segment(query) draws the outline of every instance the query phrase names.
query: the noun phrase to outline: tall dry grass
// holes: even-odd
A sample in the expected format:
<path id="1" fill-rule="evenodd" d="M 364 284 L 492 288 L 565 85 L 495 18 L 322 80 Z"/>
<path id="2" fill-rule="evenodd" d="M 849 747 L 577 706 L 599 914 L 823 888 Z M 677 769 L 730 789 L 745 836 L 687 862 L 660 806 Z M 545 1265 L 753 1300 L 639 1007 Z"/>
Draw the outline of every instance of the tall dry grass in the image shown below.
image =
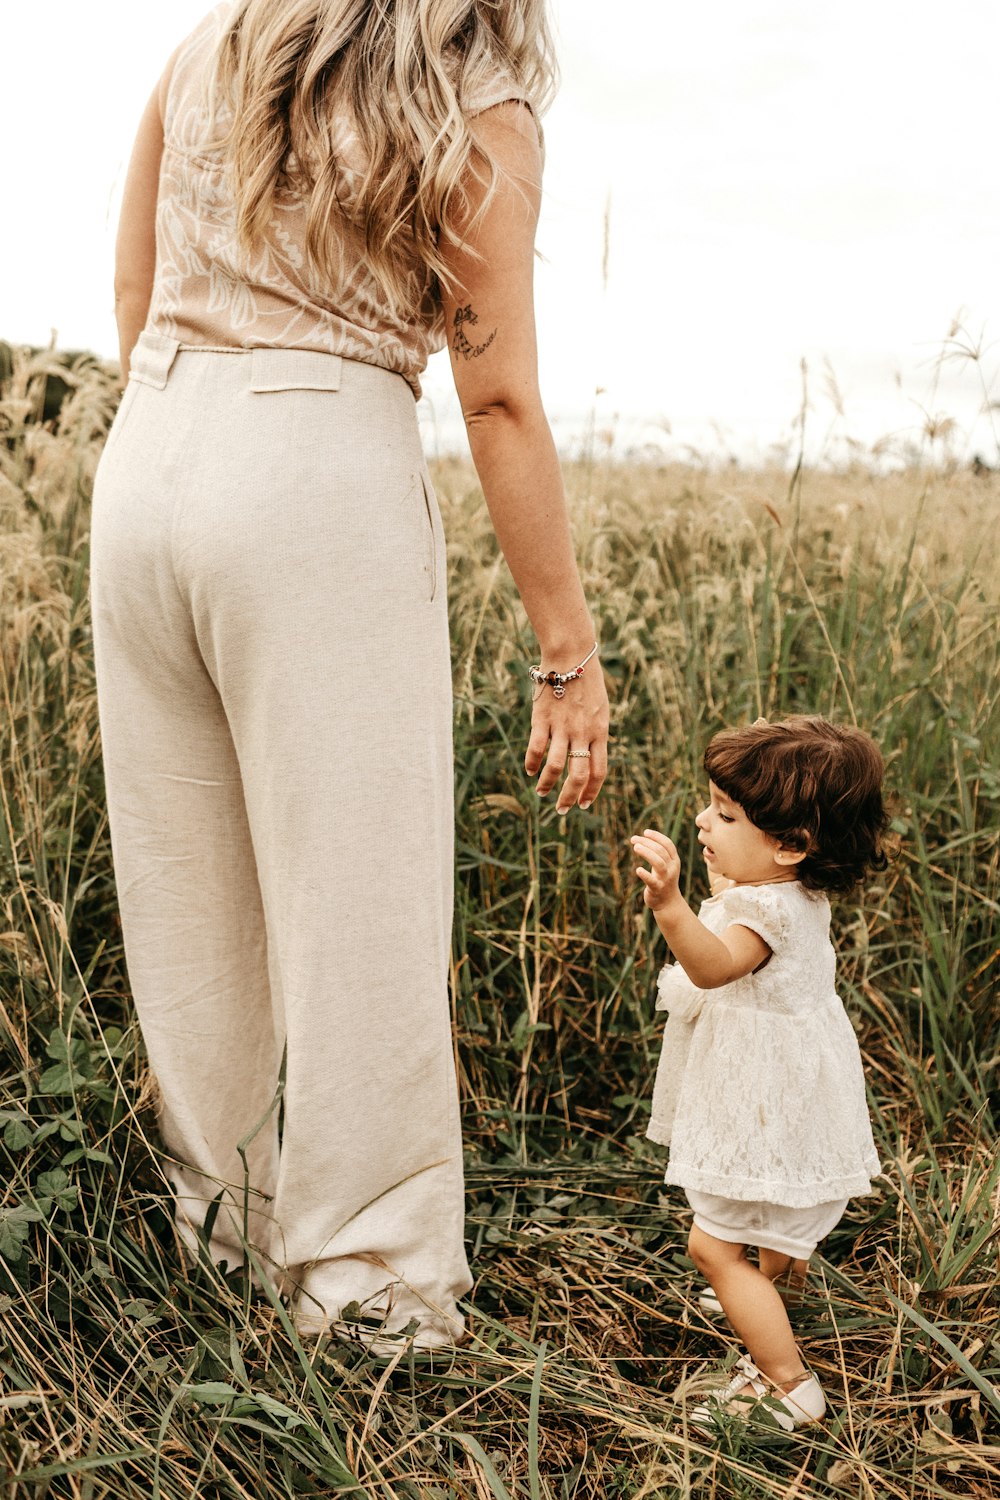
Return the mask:
<path id="1" fill-rule="evenodd" d="M 576 532 L 614 704 L 611 777 L 593 811 L 563 821 L 535 797 L 520 769 L 527 714 L 524 667 L 533 649 L 468 465 L 447 460 L 435 475 L 448 532 L 456 698 L 458 881 L 452 978 L 468 1158 L 468 1238 L 478 1279 L 469 1306 L 472 1343 L 451 1358 L 380 1364 L 345 1342 L 302 1348 L 277 1300 L 210 1266 L 185 1270 L 172 1232 L 169 1195 L 159 1166 L 149 1075 L 129 999 L 107 837 L 87 610 L 88 493 L 116 392 L 107 371 L 82 363 L 57 420 L 42 424 L 46 358 L 16 358 L 0 407 L 0 1018 L 3 1197 L 0 1207 L 0 1495 L 14 1497 L 443 1496 L 580 1500 L 584 1497 L 988 1496 L 1000 1493 L 1000 1355 L 996 1294 L 1000 1199 L 996 1117 L 1000 1024 L 998 1001 L 998 588 L 993 544 L 1000 490 L 996 474 L 914 466 L 894 474 L 647 468 L 586 459 L 566 468 Z M 885 877 L 835 911 L 842 991 L 860 1035 L 885 1178 L 826 1241 L 796 1329 L 831 1398 L 827 1421 L 790 1438 L 732 1428 L 710 1442 L 686 1430 L 684 1398 L 726 1354 L 731 1340 L 696 1307 L 682 1196 L 662 1188 L 663 1153 L 643 1139 L 659 1033 L 650 995 L 663 952 L 632 877 L 627 834 L 654 820 L 678 841 L 692 894 L 699 894 L 692 819 L 701 792 L 700 751 L 718 724 L 806 708 L 859 721 L 885 748 L 900 850 Z"/>

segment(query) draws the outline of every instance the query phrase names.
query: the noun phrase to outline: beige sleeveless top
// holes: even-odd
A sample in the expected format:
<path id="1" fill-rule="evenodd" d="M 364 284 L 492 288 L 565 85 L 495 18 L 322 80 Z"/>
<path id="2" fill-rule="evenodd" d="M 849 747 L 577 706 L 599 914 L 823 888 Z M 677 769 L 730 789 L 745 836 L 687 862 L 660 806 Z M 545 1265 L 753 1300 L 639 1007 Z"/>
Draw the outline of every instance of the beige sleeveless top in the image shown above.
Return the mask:
<path id="1" fill-rule="evenodd" d="M 365 265 L 362 231 L 351 210 L 360 168 L 358 142 L 347 120 L 340 121 L 335 135 L 338 179 L 332 214 L 336 215 L 340 252 L 339 274 L 332 285 L 321 279 L 305 253 L 306 209 L 302 197 L 290 192 L 278 193 L 267 237 L 247 256 L 237 241 L 234 204 L 227 188 L 221 154 L 211 149 L 210 92 L 214 54 L 233 7 L 233 0 L 223 0 L 194 30 L 176 53 L 166 95 L 163 150 L 156 219 L 156 271 L 147 328 L 187 346 L 222 348 L 282 347 L 326 352 L 379 366 L 404 376 L 419 399 L 420 376 L 431 353 L 445 346 L 445 330 L 438 283 L 421 263 L 414 263 L 409 279 L 411 291 L 404 311 L 392 310 Z M 469 116 L 509 99 L 526 99 L 511 79 L 498 78 L 490 90 L 461 103 Z M 225 115 L 219 110 L 214 131 L 225 128 Z"/>

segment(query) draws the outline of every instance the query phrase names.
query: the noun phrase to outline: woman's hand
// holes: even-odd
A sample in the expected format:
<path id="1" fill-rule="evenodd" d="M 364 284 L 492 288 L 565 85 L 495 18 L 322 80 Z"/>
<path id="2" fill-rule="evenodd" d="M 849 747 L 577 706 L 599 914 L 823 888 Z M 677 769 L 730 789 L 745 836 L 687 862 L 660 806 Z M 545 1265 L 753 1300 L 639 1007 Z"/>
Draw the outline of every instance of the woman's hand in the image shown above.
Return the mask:
<path id="1" fill-rule="evenodd" d="M 557 812 L 564 816 L 575 804 L 586 810 L 594 800 L 606 779 L 609 718 L 608 698 L 602 672 L 596 655 L 584 668 L 582 677 L 567 685 L 564 697 L 557 699 L 550 685 L 535 686 L 530 735 L 525 760 L 525 769 L 530 776 L 538 773 L 537 792 L 544 797 L 557 782 L 564 769 L 568 771 L 556 803 Z M 578 662 L 562 663 L 551 668 L 543 661 L 542 670 L 568 671 Z M 589 757 L 575 752 L 589 751 Z M 584 650 L 579 660 L 588 653 Z"/>
<path id="2" fill-rule="evenodd" d="M 648 870 L 636 865 L 636 874 L 644 886 L 644 902 L 655 912 L 664 908 L 679 896 L 680 860 L 675 846 L 671 840 L 657 830 L 645 829 L 642 835 L 632 836 L 630 840 L 634 854 L 637 858 L 646 860 L 650 866 Z"/>

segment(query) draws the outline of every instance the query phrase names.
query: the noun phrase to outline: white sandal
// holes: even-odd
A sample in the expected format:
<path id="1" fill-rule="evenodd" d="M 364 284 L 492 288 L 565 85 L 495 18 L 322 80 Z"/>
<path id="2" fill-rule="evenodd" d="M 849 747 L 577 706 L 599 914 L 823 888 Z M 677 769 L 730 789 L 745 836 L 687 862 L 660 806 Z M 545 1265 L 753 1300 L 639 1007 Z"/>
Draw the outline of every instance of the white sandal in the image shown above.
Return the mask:
<path id="1" fill-rule="evenodd" d="M 744 1355 L 737 1360 L 733 1375 L 728 1384 L 719 1391 L 711 1392 L 692 1412 L 689 1419 L 691 1425 L 708 1430 L 713 1428 L 716 1417 L 723 1414 L 744 1419 L 755 1417 L 771 1418 L 786 1433 L 820 1420 L 825 1415 L 826 1405 L 822 1388 L 816 1376 L 810 1373 L 790 1392 L 782 1393 L 768 1387 L 762 1374 L 749 1357 Z"/>

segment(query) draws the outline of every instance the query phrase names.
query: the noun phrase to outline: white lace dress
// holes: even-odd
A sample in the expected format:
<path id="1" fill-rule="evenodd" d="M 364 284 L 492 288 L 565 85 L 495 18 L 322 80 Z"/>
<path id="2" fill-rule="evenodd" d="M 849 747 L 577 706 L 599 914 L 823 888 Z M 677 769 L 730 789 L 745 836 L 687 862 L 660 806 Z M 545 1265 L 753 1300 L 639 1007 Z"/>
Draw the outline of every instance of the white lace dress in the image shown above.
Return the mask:
<path id="1" fill-rule="evenodd" d="M 870 1192 L 881 1167 L 872 1136 L 860 1053 L 855 1033 L 835 989 L 835 955 L 829 932 L 829 901 L 794 881 L 763 886 L 736 886 L 702 903 L 698 918 L 717 935 L 736 923 L 757 932 L 773 951 L 762 970 L 710 991 L 697 988 L 678 963 L 665 966 L 659 975 L 657 1008 L 668 1011 L 647 1136 L 671 1149 L 664 1181 L 726 1198 L 804 1207 Z"/>

